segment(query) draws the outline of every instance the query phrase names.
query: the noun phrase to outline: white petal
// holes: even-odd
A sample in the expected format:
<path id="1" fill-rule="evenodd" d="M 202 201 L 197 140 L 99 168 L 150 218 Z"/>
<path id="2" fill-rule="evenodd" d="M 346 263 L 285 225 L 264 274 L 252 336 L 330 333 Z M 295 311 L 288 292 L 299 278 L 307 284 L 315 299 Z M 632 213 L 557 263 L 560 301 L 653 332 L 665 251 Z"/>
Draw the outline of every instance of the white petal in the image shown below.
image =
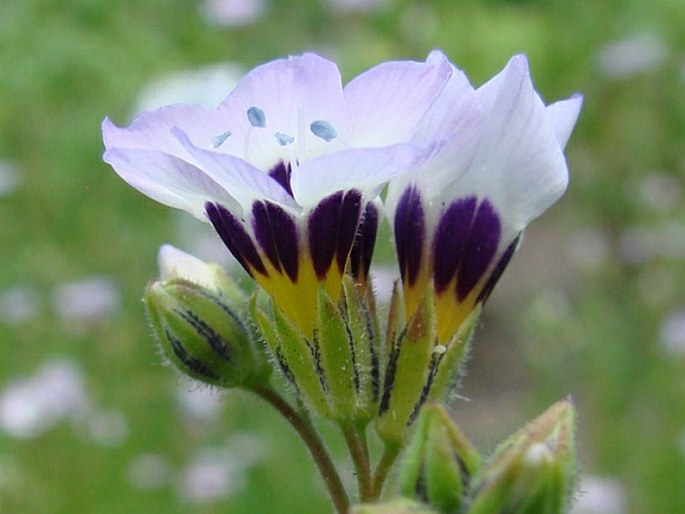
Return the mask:
<path id="1" fill-rule="evenodd" d="M 199 219 L 206 221 L 204 210 L 205 201 L 213 201 L 221 203 L 229 208 L 235 208 L 236 202 L 226 191 L 200 169 L 176 157 L 154 150 L 131 148 L 113 148 L 105 151 L 103 158 L 105 162 L 109 163 L 126 182 L 147 196 L 163 204 L 188 211 Z"/>
<path id="2" fill-rule="evenodd" d="M 561 148 L 565 147 L 570 137 L 576 122 L 578 118 L 583 101 L 583 96 L 579 94 L 575 94 L 569 98 L 556 102 L 547 106 L 547 113 L 556 132 L 558 141 Z"/>
<path id="3" fill-rule="evenodd" d="M 187 133 L 192 134 L 193 143 L 201 147 L 210 148 L 215 137 L 227 130 L 225 117 L 217 111 L 197 105 L 188 104 L 167 106 L 151 112 L 145 113 L 137 118 L 127 128 L 120 128 L 116 126 L 107 118 L 103 121 L 102 127 L 103 137 L 106 148 L 120 147 L 125 148 L 153 149 L 188 160 L 188 156 L 184 149 L 170 132 L 170 127 L 179 127 Z"/>
<path id="4" fill-rule="evenodd" d="M 231 130 L 249 138 L 249 156 L 245 157 L 258 168 L 266 169 L 283 159 L 285 149 L 278 144 L 275 134 L 280 133 L 294 138 L 294 143 L 289 149 L 297 160 L 302 161 L 324 152 L 330 148 L 326 141 L 316 136 L 310 129 L 312 123 L 323 120 L 331 124 L 338 134 L 345 133 L 344 102 L 340 74 L 335 64 L 314 54 L 305 54 L 300 56 L 276 60 L 258 67 L 245 76 L 218 108 L 233 120 Z M 264 123 L 256 123 L 253 117 L 251 123 L 247 111 L 255 107 L 263 116 L 259 119 Z"/>
<path id="5" fill-rule="evenodd" d="M 236 157 L 198 148 L 191 143 L 187 135 L 179 129 L 171 129 L 173 133 L 184 147 L 201 166 L 204 173 L 232 195 L 245 209 L 256 199 L 267 199 L 293 209 L 298 209 L 292 197 L 273 179 L 267 174 L 241 159 Z"/>
<path id="6" fill-rule="evenodd" d="M 347 135 L 348 141 L 352 146 L 383 146 L 399 142 L 405 142 L 413 135 L 417 124 L 423 117 L 452 74 L 452 67 L 445 58 L 436 62 L 422 62 L 401 61 L 384 63 L 372 68 L 351 81 L 344 89 L 349 131 Z"/>
<path id="7" fill-rule="evenodd" d="M 181 278 L 195 282 L 204 286 L 212 288 L 216 286 L 216 277 L 215 268 L 198 258 L 169 244 L 165 244 L 160 247 L 157 260 L 161 279 L 166 280 L 176 278 Z"/>
<path id="8" fill-rule="evenodd" d="M 364 194 L 368 194 L 395 176 L 421 163 L 432 150 L 409 144 L 400 144 L 389 147 L 363 149 L 359 148 L 321 156 L 293 170 L 291 181 L 293 193 L 299 204 L 306 208 L 314 206 L 323 198 L 330 194 L 341 190 L 358 189 Z"/>
<path id="9" fill-rule="evenodd" d="M 476 158 L 468 173 L 459 181 L 458 187 L 471 194 L 489 198 L 497 207 L 505 222 L 509 224 L 516 230 L 520 230 L 543 212 L 563 194 L 568 182 L 568 172 L 556 131 L 547 115 L 545 105 L 532 87 L 525 57 L 517 56 L 510 60 L 505 69 L 478 90 L 484 111 L 483 138 Z"/>

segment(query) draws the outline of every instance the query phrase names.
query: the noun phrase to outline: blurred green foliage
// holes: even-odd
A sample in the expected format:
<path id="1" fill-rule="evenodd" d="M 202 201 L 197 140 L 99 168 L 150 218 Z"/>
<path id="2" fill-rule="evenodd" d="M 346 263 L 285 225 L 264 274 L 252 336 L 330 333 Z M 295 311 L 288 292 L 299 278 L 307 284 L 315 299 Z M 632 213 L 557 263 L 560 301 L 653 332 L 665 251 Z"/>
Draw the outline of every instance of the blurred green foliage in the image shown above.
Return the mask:
<path id="1" fill-rule="evenodd" d="M 320 0 L 272 0 L 258 22 L 233 29 L 207 23 L 200 14 L 200 2 L 181 0 L 3 0 L 0 4 L 0 158 L 16 164 L 22 180 L 15 192 L 0 197 L 0 292 L 20 284 L 35 288 L 41 296 L 38 315 L 26 323 L 0 323 L 0 388 L 14 378 L 33 373 L 47 358 L 71 357 L 82 367 L 92 401 L 124 414 L 129 429 L 123 445 L 97 445 L 66 422 L 34 438 L 17 439 L 0 432 L 0 512 L 29 514 L 48 513 L 327 512 L 325 494 L 299 441 L 267 408 L 240 394 L 227 396 L 217 423 L 191 423 L 180 414 L 174 396 L 178 379 L 160 361 L 147 329 L 140 300 L 145 283 L 156 274 L 155 255 L 160 244 L 178 239 L 170 211 L 130 189 L 101 160 L 100 121 L 106 116 L 125 124 L 141 87 L 164 74 L 229 60 L 248 68 L 266 60 L 311 49 L 335 58 L 346 79 L 384 59 L 423 58 L 431 48 L 442 48 L 478 85 L 498 71 L 513 53 L 526 52 L 537 88 L 550 101 L 582 90 L 586 105 L 568 150 L 572 178 L 569 192 L 551 214 L 530 228 L 530 239 L 512 264 L 530 283 L 515 283 L 516 294 L 493 299 L 482 337 L 477 336 L 472 375 L 465 384 L 496 382 L 509 366 L 519 369 L 526 387 L 514 392 L 524 399 L 518 422 L 531 417 L 559 398 L 573 393 L 580 412 L 582 462 L 585 472 L 613 476 L 624 485 L 630 514 L 685 512 L 685 352 L 666 351 L 660 339 L 665 320 L 685 309 L 685 208 L 682 197 L 685 169 L 685 4 L 679 0 L 386 1 L 374 12 L 338 14 Z M 261 436 L 268 456 L 248 471 L 245 486 L 221 502 L 188 505 L 179 501 L 175 483 L 147 490 L 136 488 L 127 477 L 131 462 L 140 454 L 163 454 L 174 471 L 188 464 L 199 449 L 220 447 L 233 432 Z M 57 284 L 94 275 L 112 276 L 121 288 L 123 307 L 116 316 L 94 326 L 76 327 L 56 315 L 49 298 Z M 624 77 L 614 76 L 599 57 L 607 44 L 641 34 L 651 34 L 664 50 L 652 66 Z M 672 195 L 672 203 L 648 194 L 655 178 Z M 482 443 L 505 434 L 491 417 Z M 647 236 L 635 253 L 633 234 Z M 525 264 L 543 262 L 542 275 Z M 505 340 L 491 341 L 498 329 Z"/>

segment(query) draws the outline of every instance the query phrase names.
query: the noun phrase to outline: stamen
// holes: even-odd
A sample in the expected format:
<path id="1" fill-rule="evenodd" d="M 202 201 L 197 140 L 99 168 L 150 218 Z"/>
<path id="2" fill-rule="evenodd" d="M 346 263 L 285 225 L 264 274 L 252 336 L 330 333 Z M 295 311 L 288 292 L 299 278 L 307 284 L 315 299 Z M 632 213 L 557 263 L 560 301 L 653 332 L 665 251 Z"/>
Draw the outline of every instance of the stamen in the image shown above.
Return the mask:
<path id="1" fill-rule="evenodd" d="M 316 120 L 310 124 L 310 129 L 313 134 L 327 142 L 331 141 L 337 137 L 337 132 L 334 128 L 328 121 L 322 120 Z"/>
<path id="2" fill-rule="evenodd" d="M 219 148 L 232 134 L 232 132 L 230 131 L 226 131 L 223 133 L 218 135 L 213 138 L 212 139 L 212 147 L 215 149 Z"/>
<path id="3" fill-rule="evenodd" d="M 279 144 L 279 145 L 284 146 L 291 144 L 295 141 L 294 137 L 280 132 L 276 132 L 274 135 Z"/>
<path id="4" fill-rule="evenodd" d="M 254 105 L 247 110 L 247 117 L 250 124 L 254 127 L 259 127 L 264 128 L 266 125 L 266 120 L 264 111 Z"/>

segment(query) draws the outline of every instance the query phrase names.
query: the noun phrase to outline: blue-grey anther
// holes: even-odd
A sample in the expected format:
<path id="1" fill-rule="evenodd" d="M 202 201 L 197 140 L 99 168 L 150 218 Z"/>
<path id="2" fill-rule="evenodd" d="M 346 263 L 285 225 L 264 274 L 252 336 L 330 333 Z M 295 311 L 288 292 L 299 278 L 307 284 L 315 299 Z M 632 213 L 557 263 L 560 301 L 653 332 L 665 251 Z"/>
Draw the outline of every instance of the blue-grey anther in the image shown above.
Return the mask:
<path id="1" fill-rule="evenodd" d="M 264 111 L 254 105 L 247 110 L 247 117 L 250 124 L 254 127 L 259 127 L 264 128 L 266 125 L 266 120 L 265 116 Z"/>
<path id="2" fill-rule="evenodd" d="M 322 120 L 316 120 L 310 124 L 310 129 L 313 134 L 327 142 L 331 141 L 337 137 L 337 132 L 334 128 L 328 121 Z"/>
<path id="3" fill-rule="evenodd" d="M 214 149 L 218 148 L 232 135 L 232 131 L 226 131 L 221 134 L 218 135 L 213 138 L 212 139 L 212 146 Z"/>
<path id="4" fill-rule="evenodd" d="M 274 135 L 280 146 L 285 146 L 294 142 L 295 138 L 292 136 L 280 132 L 276 132 Z"/>

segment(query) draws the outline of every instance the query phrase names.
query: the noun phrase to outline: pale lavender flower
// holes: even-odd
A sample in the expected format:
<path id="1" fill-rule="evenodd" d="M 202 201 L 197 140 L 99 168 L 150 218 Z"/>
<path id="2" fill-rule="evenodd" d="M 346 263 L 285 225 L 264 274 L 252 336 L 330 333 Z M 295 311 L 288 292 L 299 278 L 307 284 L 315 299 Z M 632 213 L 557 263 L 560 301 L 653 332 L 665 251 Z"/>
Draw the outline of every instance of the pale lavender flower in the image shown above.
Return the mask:
<path id="1" fill-rule="evenodd" d="M 418 125 L 453 72 L 446 59 L 433 58 L 426 62 L 386 62 L 360 75 L 343 88 L 336 64 L 311 53 L 267 63 L 249 72 L 215 110 L 195 105 L 174 105 L 140 116 L 127 128 L 118 128 L 107 119 L 102 124 L 106 149 L 104 158 L 124 180 L 151 198 L 170 206 L 186 210 L 198 218 L 211 223 L 234 256 L 297 325 L 306 332 L 312 331 L 318 286 L 323 283 L 334 298 L 338 298 L 343 273 L 362 217 L 378 218 L 365 207 L 389 179 L 423 162 L 434 149 L 435 141 L 410 142 Z"/>
<path id="2" fill-rule="evenodd" d="M 396 246 L 408 313 L 413 313 L 428 287 L 434 288 L 440 340 L 447 341 L 475 307 L 487 298 L 517 247 L 523 229 L 562 195 L 568 183 L 568 173 L 563 151 L 579 113 L 582 101 L 580 95 L 546 106 L 534 89 L 529 74 L 526 58 L 520 54 L 511 59 L 504 70 L 478 89 L 474 89 L 463 74 L 455 68 L 448 84 L 418 128 L 415 138 L 418 143 L 442 137 L 446 142 L 432 157 L 412 171 L 391 180 L 385 205 L 393 221 Z M 443 62 L 444 56 L 434 51 L 426 62 Z"/>

